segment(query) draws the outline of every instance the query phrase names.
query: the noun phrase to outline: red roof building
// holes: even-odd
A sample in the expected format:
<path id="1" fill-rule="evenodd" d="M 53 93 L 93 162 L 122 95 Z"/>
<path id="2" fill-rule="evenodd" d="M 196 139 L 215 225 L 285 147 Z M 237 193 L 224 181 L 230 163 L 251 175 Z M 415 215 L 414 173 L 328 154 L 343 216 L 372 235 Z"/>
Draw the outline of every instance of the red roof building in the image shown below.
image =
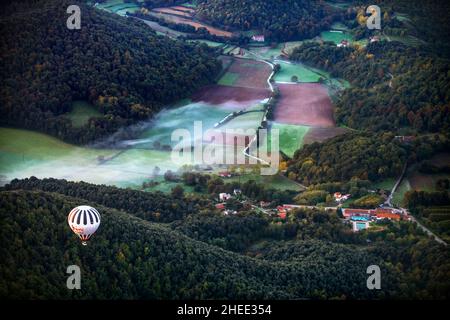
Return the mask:
<path id="1" fill-rule="evenodd" d="M 215 205 L 216 209 L 220 209 L 221 210 L 225 209 L 225 203 L 220 203 Z"/>

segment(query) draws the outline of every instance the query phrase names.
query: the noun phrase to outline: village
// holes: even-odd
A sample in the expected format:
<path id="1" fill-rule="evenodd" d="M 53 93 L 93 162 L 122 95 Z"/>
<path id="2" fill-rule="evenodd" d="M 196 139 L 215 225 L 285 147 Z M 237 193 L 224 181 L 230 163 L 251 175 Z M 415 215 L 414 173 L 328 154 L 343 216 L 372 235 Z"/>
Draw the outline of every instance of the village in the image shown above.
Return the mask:
<path id="1" fill-rule="evenodd" d="M 333 195 L 334 199 L 337 204 L 336 206 L 298 205 L 300 204 L 283 204 L 271 209 L 271 203 L 264 201 L 255 202 L 243 196 L 240 189 L 234 189 L 233 194 L 227 193 L 220 193 L 215 208 L 219 210 L 225 215 L 238 215 L 238 211 L 228 205 L 233 201 L 241 203 L 243 207 L 250 208 L 263 213 L 274 217 L 278 217 L 282 220 L 286 220 L 289 212 L 298 209 L 315 209 L 324 210 L 328 212 L 336 214 L 341 218 L 343 222 L 351 225 L 353 231 L 356 232 L 363 230 L 368 229 L 376 223 L 384 220 L 395 221 L 412 221 L 411 217 L 406 209 L 390 207 L 385 204 L 383 204 L 376 208 L 371 209 L 359 208 L 343 208 L 341 204 L 352 196 L 349 194 L 342 194 L 336 191 Z M 231 177 L 230 173 L 223 172 L 219 175 L 222 177 Z"/>

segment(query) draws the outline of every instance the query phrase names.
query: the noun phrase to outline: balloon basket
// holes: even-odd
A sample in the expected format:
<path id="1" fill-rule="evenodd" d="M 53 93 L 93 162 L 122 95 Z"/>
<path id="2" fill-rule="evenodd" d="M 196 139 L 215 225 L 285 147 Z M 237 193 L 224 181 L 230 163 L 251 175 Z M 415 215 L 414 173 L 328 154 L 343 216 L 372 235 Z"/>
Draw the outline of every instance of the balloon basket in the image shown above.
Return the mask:
<path id="1" fill-rule="evenodd" d="M 85 246 L 87 246 L 87 242 L 86 241 L 82 241 L 82 245 Z"/>

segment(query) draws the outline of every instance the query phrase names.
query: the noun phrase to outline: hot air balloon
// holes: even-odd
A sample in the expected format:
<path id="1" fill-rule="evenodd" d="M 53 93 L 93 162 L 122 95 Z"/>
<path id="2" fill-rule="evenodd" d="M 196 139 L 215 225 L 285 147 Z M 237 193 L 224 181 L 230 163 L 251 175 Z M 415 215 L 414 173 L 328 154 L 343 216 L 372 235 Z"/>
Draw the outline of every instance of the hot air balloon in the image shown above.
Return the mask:
<path id="1" fill-rule="evenodd" d="M 79 236 L 82 241 L 82 245 L 87 245 L 87 242 L 90 238 L 96 231 L 100 224 L 100 215 L 98 211 L 94 208 L 89 206 L 78 206 L 70 211 L 68 218 L 68 223 L 73 232 Z"/>

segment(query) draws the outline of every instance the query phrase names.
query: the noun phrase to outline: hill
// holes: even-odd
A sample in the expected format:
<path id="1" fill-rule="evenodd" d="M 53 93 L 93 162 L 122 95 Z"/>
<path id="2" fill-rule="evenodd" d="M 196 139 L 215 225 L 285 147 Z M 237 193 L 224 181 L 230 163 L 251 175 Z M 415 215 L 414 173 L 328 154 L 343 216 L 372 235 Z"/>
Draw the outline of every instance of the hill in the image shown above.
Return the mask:
<path id="1" fill-rule="evenodd" d="M 425 237 L 409 223 L 386 224 L 385 230 L 365 235 L 373 243 L 368 246 L 360 235 L 345 236 L 343 226 L 335 228 L 340 220 L 324 212 L 300 210 L 289 214 L 289 221 L 283 225 L 270 223 L 260 216 L 245 216 L 227 217 L 211 213 L 191 215 L 170 225 L 145 221 L 135 215 L 119 209 L 124 207 L 121 201 L 116 202 L 115 198 L 125 198 L 127 190 L 117 189 L 116 196 L 108 200 L 108 207 L 80 198 L 74 198 L 61 193 L 72 193 L 82 196 L 77 189 L 90 189 L 92 185 L 80 184 L 68 185 L 62 179 L 45 182 L 28 180 L 0 189 L 0 224 L 1 228 L 0 297 L 34 299 L 50 298 L 55 299 L 240 299 L 348 298 L 358 299 L 379 298 L 446 298 L 449 291 L 448 274 L 450 266 L 450 251 Z M 82 246 L 67 225 L 66 217 L 71 208 L 88 202 L 101 212 L 102 224 L 87 247 Z M 237 240 L 262 237 L 266 241 L 273 238 L 265 249 L 259 250 L 255 247 L 246 255 L 225 250 L 220 247 L 240 251 Z M 81 290 L 66 290 L 66 267 L 73 264 L 80 266 L 82 271 Z M 378 264 L 382 271 L 382 290 L 366 290 L 367 266 Z M 264 231 L 268 226 L 273 230 L 282 230 L 274 236 Z M 39 190 L 46 186 L 52 185 L 53 192 Z M 332 242 L 340 239 L 351 240 L 349 244 Z M 28 185 L 33 185 L 33 190 L 22 190 Z"/>
<path id="2" fill-rule="evenodd" d="M 291 264 L 264 261 L 235 254 L 188 238 L 161 225 L 145 222 L 128 214 L 109 208 L 97 206 L 102 215 L 102 225 L 87 247 L 81 247 L 77 238 L 70 231 L 66 221 L 66 213 L 81 202 L 77 199 L 39 191 L 5 191 L 0 193 L 0 206 L 2 231 L 2 240 L 0 271 L 1 279 L 0 296 L 12 298 L 88 298 L 127 299 L 131 298 L 162 299 L 186 299 L 231 298 L 242 299 L 312 297 L 323 291 L 326 296 L 331 297 L 342 293 L 355 298 L 372 295 L 365 287 L 365 273 L 361 271 L 374 260 L 367 255 L 340 245 L 329 245 L 319 242 L 311 244 L 324 249 L 330 256 L 306 258 Z M 67 290 L 65 269 L 74 263 L 82 268 L 82 290 Z M 340 273 L 340 277 L 335 277 L 336 272 Z"/>
<path id="3" fill-rule="evenodd" d="M 321 44 L 311 43 L 304 44 L 295 49 L 291 55 L 291 59 L 298 60 L 329 71 L 333 76 L 343 78 L 351 82 L 352 88 L 346 89 L 339 98 L 336 104 L 336 116 L 338 123 L 357 129 L 379 131 L 390 131 L 415 133 L 416 132 L 448 132 L 450 125 L 450 60 L 441 58 L 420 49 L 406 46 L 399 42 L 391 42 L 381 41 L 369 44 L 366 48 L 355 47 L 339 48 L 330 43 Z"/>
<path id="4" fill-rule="evenodd" d="M 81 144 L 110 134 L 119 128 L 150 117 L 168 103 L 187 96 L 197 88 L 212 81 L 221 68 L 220 64 L 206 47 L 197 46 L 159 36 L 144 24 L 133 19 L 120 17 L 75 1 L 35 1 L 15 2 L 3 7 L 0 18 L 0 27 L 3 33 L 0 43 L 0 97 L 1 125 L 15 126 L 45 132 L 73 143 Z M 93 118 L 81 128 L 71 122 L 69 115 L 74 100 L 83 100 L 91 103 L 103 115 Z M 82 13 L 80 30 L 67 29 L 66 22 L 69 16 L 66 12 L 67 6 L 78 3 Z"/>

